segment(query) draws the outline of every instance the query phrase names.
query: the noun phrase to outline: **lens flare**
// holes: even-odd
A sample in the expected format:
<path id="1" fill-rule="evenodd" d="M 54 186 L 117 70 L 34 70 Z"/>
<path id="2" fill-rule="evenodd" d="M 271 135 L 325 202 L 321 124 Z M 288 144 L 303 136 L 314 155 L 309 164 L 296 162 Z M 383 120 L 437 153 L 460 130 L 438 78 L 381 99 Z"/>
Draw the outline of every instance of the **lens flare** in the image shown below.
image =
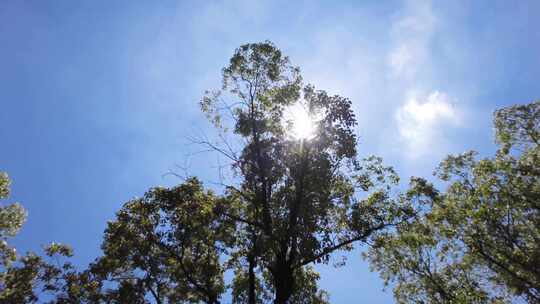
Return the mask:
<path id="1" fill-rule="evenodd" d="M 284 113 L 284 117 L 287 124 L 288 135 L 295 139 L 300 140 L 308 140 L 313 138 L 316 134 L 316 123 L 313 116 L 309 112 L 302 104 L 298 102 L 292 105 L 285 109 Z"/>

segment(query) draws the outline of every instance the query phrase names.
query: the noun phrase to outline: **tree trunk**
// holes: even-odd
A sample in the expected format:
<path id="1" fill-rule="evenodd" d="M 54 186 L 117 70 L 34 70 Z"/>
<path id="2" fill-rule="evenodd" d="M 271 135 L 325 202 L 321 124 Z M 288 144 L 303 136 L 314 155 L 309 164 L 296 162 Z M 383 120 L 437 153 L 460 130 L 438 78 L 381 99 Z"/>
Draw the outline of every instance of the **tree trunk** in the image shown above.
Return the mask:
<path id="1" fill-rule="evenodd" d="M 274 304 L 287 304 L 294 291 L 295 286 L 294 285 L 294 278 L 292 269 L 285 264 L 285 265 L 282 264 L 277 270 L 274 275 L 275 297 Z"/>

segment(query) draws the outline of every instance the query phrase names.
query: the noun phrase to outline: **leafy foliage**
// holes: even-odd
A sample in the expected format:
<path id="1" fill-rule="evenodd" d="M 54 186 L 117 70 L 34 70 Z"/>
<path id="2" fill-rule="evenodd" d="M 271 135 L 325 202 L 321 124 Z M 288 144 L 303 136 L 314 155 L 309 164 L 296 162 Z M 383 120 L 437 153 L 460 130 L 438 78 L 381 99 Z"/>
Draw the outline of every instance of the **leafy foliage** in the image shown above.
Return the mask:
<path id="1" fill-rule="evenodd" d="M 18 203 L 14 203 L 4 206 L 0 206 L 0 264 L 5 267 L 7 266 L 16 259 L 16 250 L 7 244 L 8 239 L 16 235 L 26 220 L 26 212 L 22 206 Z M 0 200 L 9 197 L 10 191 L 10 180 L 6 172 L 0 172 Z"/>
<path id="2" fill-rule="evenodd" d="M 394 292 L 398 301 L 404 303 L 508 303 L 515 297 L 522 297 L 530 303 L 540 303 L 540 204 L 540 148 L 538 138 L 540 130 L 540 101 L 529 104 L 510 107 L 497 111 L 495 115 L 496 138 L 500 148 L 494 157 L 477 160 L 475 152 L 468 152 L 460 155 L 450 156 L 442 162 L 436 172 L 437 176 L 449 184 L 446 192 L 440 193 L 424 180 L 417 178 L 408 194 L 423 197 L 419 215 L 411 221 L 399 225 L 395 233 L 389 233 L 379 238 L 369 254 L 373 267 L 380 272 L 387 282 L 396 281 Z"/>
<path id="3" fill-rule="evenodd" d="M 171 189 L 155 188 L 146 193 L 144 197 L 130 201 L 117 213 L 117 220 L 108 223 L 103 245 L 104 256 L 98 259 L 91 267 L 92 271 L 117 287 L 108 291 L 109 297 L 120 303 L 137 299 L 138 303 L 146 303 L 144 299 L 148 293 L 157 303 L 217 303 L 220 296 L 224 291 L 223 268 L 220 262 L 220 254 L 226 254 L 226 247 L 230 240 L 234 226 L 229 221 L 221 219 L 214 209 L 217 198 L 210 192 L 204 191 L 200 182 L 196 179 L 190 179 L 186 183 Z"/>
<path id="4" fill-rule="evenodd" d="M 19 257 L 15 249 L 8 245 L 6 240 L 16 235 L 23 225 L 26 218 L 26 212 L 20 204 L 16 203 L 0 207 L 0 235 L 1 239 L 0 256 L 2 263 L 0 270 L 0 303 L 44 303 L 44 299 L 51 299 L 45 303 L 101 303 L 100 283 L 88 271 L 80 272 L 69 262 L 60 263 L 61 259 L 71 257 L 73 253 L 70 247 L 56 243 L 52 243 L 44 248 L 45 258 L 31 252 Z M 6 173 L 1 172 L 0 177 L 0 198 L 6 198 L 9 194 L 10 181 Z"/>
<path id="5" fill-rule="evenodd" d="M 33 253 L 28 253 L 18 259 L 16 263 L 9 266 L 0 275 L 0 303 L 48 303 L 52 304 L 77 303 L 102 303 L 101 284 L 88 271 L 79 272 L 74 265 L 67 261 L 61 263 L 60 259 L 72 257 L 72 249 L 62 244 L 53 243 L 44 248 L 45 258 Z"/>

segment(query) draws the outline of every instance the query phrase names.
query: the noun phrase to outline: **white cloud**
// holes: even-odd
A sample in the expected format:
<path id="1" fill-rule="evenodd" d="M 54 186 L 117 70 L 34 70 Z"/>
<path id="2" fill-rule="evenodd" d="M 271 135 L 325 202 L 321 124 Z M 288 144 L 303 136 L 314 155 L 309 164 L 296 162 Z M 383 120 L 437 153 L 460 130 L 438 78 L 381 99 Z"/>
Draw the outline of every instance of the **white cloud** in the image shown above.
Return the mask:
<path id="1" fill-rule="evenodd" d="M 451 101 L 448 95 L 439 91 L 435 91 L 424 97 L 419 97 L 415 94 L 411 93 L 404 104 L 396 111 L 395 118 L 397 123 L 399 134 L 402 140 L 406 145 L 408 149 L 408 156 L 413 157 L 421 156 L 444 145 L 445 141 L 443 128 L 454 127 L 461 125 L 461 115 L 456 107 Z"/>

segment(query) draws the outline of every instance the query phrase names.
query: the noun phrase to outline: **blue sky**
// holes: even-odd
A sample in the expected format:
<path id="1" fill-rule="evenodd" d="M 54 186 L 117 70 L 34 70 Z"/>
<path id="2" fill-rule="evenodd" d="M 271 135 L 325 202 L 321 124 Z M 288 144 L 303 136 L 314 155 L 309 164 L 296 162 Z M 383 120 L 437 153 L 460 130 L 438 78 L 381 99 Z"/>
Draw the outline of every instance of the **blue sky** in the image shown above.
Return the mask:
<path id="1" fill-rule="evenodd" d="M 77 263 L 86 264 L 98 255 L 103 229 L 123 203 L 154 185 L 172 185 L 180 180 L 164 174 L 180 165 L 209 183 L 217 178 L 217 157 L 210 155 L 191 155 L 195 148 L 185 137 L 198 132 L 211 132 L 196 104 L 205 90 L 219 87 L 220 71 L 236 47 L 244 43 L 270 39 L 301 68 L 305 79 L 319 88 L 351 98 L 358 117 L 361 153 L 383 156 L 386 163 L 395 166 L 403 178 L 413 175 L 428 176 L 445 154 L 474 149 L 486 156 L 494 150 L 491 114 L 497 108 L 516 103 L 525 103 L 539 98 L 540 40 L 537 18 L 540 8 L 539 1 L 247 1 L 12 1 L 0 3 L 0 170 L 7 171 L 13 179 L 12 200 L 19 201 L 28 209 L 28 221 L 15 241 L 19 251 L 34 250 L 51 241 L 67 243 L 75 248 Z M 331 293 L 332 303 L 392 303 L 391 291 L 383 292 L 381 280 L 359 259 L 359 252 L 353 252 L 345 269 L 321 267 L 323 287 Z"/>

